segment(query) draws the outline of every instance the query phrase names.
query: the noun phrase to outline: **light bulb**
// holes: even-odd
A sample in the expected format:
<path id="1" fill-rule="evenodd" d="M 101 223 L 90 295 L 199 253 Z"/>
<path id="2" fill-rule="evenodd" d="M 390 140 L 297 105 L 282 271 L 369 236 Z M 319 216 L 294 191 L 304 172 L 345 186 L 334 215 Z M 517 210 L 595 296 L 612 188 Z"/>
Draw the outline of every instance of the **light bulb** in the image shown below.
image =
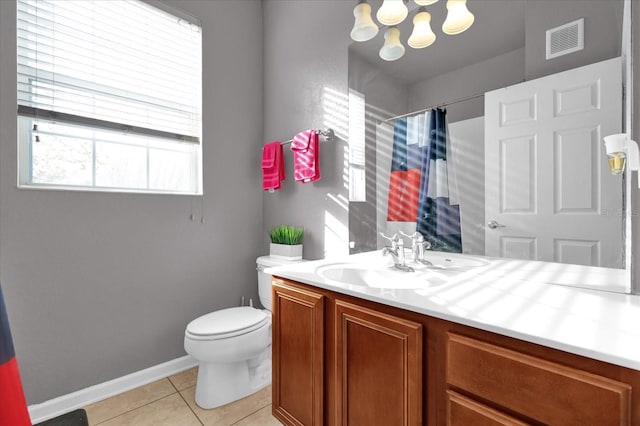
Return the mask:
<path id="1" fill-rule="evenodd" d="M 475 17 L 466 7 L 466 0 L 448 0 L 446 7 L 448 11 L 446 19 L 442 26 L 442 29 L 445 34 L 452 35 L 460 34 L 469 28 L 473 24 Z"/>
<path id="2" fill-rule="evenodd" d="M 400 23 L 406 18 L 408 14 L 408 10 L 406 6 L 402 0 L 384 0 L 382 5 L 376 14 L 378 21 L 382 24 L 388 26 L 392 26 L 396 25 Z"/>
<path id="3" fill-rule="evenodd" d="M 379 50 L 379 55 L 383 60 L 390 61 L 394 61 L 400 58 L 404 55 L 405 51 L 404 47 L 400 41 L 400 32 L 397 27 L 393 26 L 388 28 L 385 32 L 384 36 L 385 40 L 383 47 Z"/>
<path id="4" fill-rule="evenodd" d="M 355 19 L 354 25 L 351 33 L 351 37 L 354 41 L 361 42 L 368 41 L 377 35 L 378 31 L 378 27 L 374 22 L 371 16 L 371 6 L 365 1 L 361 1 L 354 8 L 353 12 Z"/>
<path id="5" fill-rule="evenodd" d="M 413 20 L 414 27 L 411 35 L 408 40 L 408 45 L 411 47 L 416 49 L 428 47 L 436 40 L 436 36 L 433 32 L 430 24 L 431 18 L 431 14 L 421 7 L 414 17 Z"/>
<path id="6" fill-rule="evenodd" d="M 435 3 L 439 0 L 414 0 L 416 4 L 420 5 L 421 6 L 427 6 Z"/>
<path id="7" fill-rule="evenodd" d="M 626 152 L 623 151 L 608 153 L 608 162 L 610 170 L 612 175 L 620 175 L 624 172 L 626 163 Z"/>

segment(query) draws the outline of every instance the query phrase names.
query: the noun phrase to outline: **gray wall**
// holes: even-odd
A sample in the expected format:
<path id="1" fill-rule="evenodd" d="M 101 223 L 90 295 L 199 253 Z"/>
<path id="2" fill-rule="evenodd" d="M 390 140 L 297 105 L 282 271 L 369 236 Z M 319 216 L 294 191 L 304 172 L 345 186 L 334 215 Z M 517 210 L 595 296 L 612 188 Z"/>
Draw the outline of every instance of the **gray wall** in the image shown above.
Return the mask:
<path id="1" fill-rule="evenodd" d="M 285 148 L 286 178 L 280 191 L 263 195 L 264 221 L 264 248 L 268 242 L 267 231 L 278 224 L 290 224 L 305 227 L 303 256 L 308 259 L 316 259 L 331 255 L 348 254 L 348 173 L 346 167 L 348 148 L 345 140 L 348 132 L 347 73 L 347 53 L 354 3 L 342 0 L 264 0 L 263 5 L 264 33 L 264 141 L 289 139 L 303 129 L 332 127 L 339 137 L 335 140 L 321 143 L 321 181 L 305 184 L 294 182 L 291 152 Z"/>
<path id="2" fill-rule="evenodd" d="M 190 320 L 211 310 L 239 304 L 241 295 L 257 298 L 255 259 L 262 251 L 262 205 L 259 162 L 262 139 L 262 8 L 260 0 L 231 1 L 167 0 L 169 4 L 203 21 L 203 152 L 205 196 L 145 195 L 16 189 L 16 126 L 15 1 L 0 1 L 0 209 L 0 273 L 25 392 L 29 403 L 37 403 L 185 355 L 183 348 L 184 327 Z M 197 221 L 189 221 L 193 211 Z"/>
<path id="3" fill-rule="evenodd" d="M 615 0 L 555 0 L 552 7 L 549 1 L 528 1 L 525 8 L 526 18 L 525 30 L 526 38 L 526 79 L 530 80 L 585 65 L 620 56 L 620 36 L 622 32 L 622 3 Z M 549 60 L 545 60 L 545 34 L 546 30 L 574 21 L 580 18 L 584 18 L 584 30 L 585 46 L 583 50 Z"/>
<path id="4" fill-rule="evenodd" d="M 425 80 L 410 87 L 409 111 L 419 110 L 429 106 L 453 101 L 522 82 L 525 75 L 525 48 L 520 48 L 469 66 Z M 447 105 L 447 121 L 451 123 L 484 115 L 484 96 L 457 103 Z"/>

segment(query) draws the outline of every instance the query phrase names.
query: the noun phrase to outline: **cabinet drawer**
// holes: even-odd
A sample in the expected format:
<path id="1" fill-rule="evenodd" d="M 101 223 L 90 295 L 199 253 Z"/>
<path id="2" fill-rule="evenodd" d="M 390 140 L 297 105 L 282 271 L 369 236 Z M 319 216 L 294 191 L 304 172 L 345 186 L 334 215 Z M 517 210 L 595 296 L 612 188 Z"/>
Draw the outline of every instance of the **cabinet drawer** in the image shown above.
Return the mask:
<path id="1" fill-rule="evenodd" d="M 631 387 L 627 384 L 527 355 L 474 339 L 448 332 L 446 377 L 448 384 L 473 394 L 481 398 L 540 422 L 551 425 L 630 425 L 630 401 Z"/>
<path id="2" fill-rule="evenodd" d="M 450 390 L 447 390 L 447 426 L 454 426 L 527 426 L 527 424 L 485 405 Z"/>

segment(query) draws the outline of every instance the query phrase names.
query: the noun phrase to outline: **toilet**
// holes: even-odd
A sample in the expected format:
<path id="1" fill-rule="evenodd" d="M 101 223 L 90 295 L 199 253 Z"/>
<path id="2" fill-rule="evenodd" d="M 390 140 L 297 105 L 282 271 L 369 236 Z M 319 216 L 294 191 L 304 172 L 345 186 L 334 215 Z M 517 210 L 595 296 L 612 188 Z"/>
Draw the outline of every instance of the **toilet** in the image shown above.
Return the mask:
<path id="1" fill-rule="evenodd" d="M 259 298 L 264 309 L 259 309 L 249 306 L 241 306 L 219 310 L 196 318 L 186 326 L 184 344 L 185 351 L 199 362 L 195 399 L 198 406 L 205 409 L 211 409 L 231 402 L 249 395 L 269 385 L 271 380 L 271 276 L 263 272 L 264 268 L 301 261 L 273 256 L 257 257 L 258 285 Z"/>

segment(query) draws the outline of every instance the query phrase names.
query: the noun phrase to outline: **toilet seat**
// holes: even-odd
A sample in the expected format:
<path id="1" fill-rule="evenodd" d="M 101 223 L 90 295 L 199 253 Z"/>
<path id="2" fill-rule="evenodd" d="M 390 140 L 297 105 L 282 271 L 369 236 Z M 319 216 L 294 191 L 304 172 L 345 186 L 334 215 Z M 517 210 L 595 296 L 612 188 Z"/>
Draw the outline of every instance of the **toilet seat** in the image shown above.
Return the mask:
<path id="1" fill-rule="evenodd" d="M 269 323 L 270 318 L 264 311 L 248 306 L 223 309 L 204 315 L 195 319 L 188 324 L 186 330 L 186 334 L 191 338 L 195 340 L 213 340 L 224 339 L 249 333 L 262 327 Z"/>

